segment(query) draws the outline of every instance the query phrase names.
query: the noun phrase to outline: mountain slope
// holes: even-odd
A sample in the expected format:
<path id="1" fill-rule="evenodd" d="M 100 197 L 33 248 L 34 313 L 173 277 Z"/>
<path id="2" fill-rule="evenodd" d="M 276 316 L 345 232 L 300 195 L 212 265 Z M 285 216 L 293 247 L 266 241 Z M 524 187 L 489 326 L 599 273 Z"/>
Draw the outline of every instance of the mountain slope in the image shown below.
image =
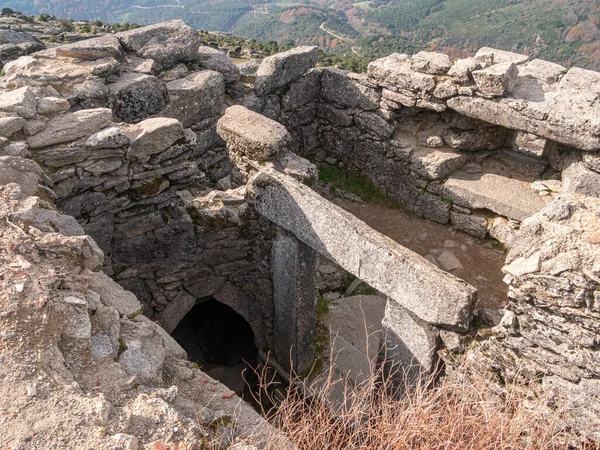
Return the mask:
<path id="1" fill-rule="evenodd" d="M 464 56 L 483 46 L 490 46 L 524 53 L 565 64 L 600 69 L 600 0 L 375 0 L 369 1 L 339 0 L 105 0 L 99 3 L 86 0 L 0 0 L 0 7 L 13 7 L 32 14 L 45 13 L 77 19 L 100 19 L 111 22 L 135 22 L 143 24 L 178 18 L 198 29 L 224 31 L 265 42 L 273 40 L 279 43 L 310 44 L 342 54 L 372 58 L 395 51 L 414 52 L 423 49 L 436 49 L 454 56 Z"/>

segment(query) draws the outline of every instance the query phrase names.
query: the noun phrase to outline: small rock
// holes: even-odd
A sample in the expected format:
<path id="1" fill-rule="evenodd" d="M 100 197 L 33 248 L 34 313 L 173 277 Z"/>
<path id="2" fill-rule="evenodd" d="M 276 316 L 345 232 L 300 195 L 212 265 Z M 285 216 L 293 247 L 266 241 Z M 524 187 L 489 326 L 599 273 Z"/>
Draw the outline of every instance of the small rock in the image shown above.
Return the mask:
<path id="1" fill-rule="evenodd" d="M 112 436 L 112 438 L 117 444 L 119 449 L 126 450 L 138 450 L 138 439 L 134 436 L 120 433 Z M 159 448 L 158 446 L 154 448 Z"/>
<path id="2" fill-rule="evenodd" d="M 27 396 L 30 397 L 36 397 L 38 392 L 37 391 L 37 387 L 35 383 L 30 385 L 27 388 Z"/>
<path id="3" fill-rule="evenodd" d="M 37 113 L 43 115 L 55 113 L 63 111 L 68 111 L 70 108 L 70 104 L 66 99 L 53 97 L 46 97 L 39 100 L 37 104 Z"/>
<path id="4" fill-rule="evenodd" d="M 329 292 L 323 295 L 323 297 L 327 300 L 334 300 L 340 298 L 341 296 L 339 292 Z"/>
<path id="5" fill-rule="evenodd" d="M 123 147 L 129 144 L 130 140 L 121 130 L 119 127 L 109 127 L 94 134 L 89 137 L 86 142 L 86 146 L 90 148 L 104 148 L 106 149 Z"/>
<path id="6" fill-rule="evenodd" d="M 447 271 L 459 270 L 463 268 L 463 266 L 453 253 L 445 249 L 437 258 L 438 262 L 443 269 Z"/>

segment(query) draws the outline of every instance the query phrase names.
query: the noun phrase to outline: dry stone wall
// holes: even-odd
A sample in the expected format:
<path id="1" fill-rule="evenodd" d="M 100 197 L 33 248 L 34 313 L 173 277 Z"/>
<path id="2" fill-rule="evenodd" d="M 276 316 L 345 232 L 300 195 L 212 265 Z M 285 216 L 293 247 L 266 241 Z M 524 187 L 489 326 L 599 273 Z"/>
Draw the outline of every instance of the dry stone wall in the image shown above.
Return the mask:
<path id="1" fill-rule="evenodd" d="M 597 210 L 600 137 L 598 118 L 600 74 L 577 68 L 569 69 L 544 61 L 492 49 L 481 49 L 475 57 L 451 63 L 446 56 L 424 52 L 411 57 L 396 54 L 371 63 L 367 74 L 355 74 L 336 69 L 313 69 L 287 86 L 266 94 L 258 90 L 244 95 L 239 102 L 285 124 L 293 138 L 292 149 L 314 162 L 330 164 L 365 175 L 411 211 L 479 237 L 493 236 L 509 248 L 505 280 L 510 287 L 509 304 L 496 327 L 479 332 L 483 342 L 467 353 L 469 357 L 482 358 L 481 370 L 495 370 L 504 378 L 543 379 L 543 387 L 555 395 L 555 407 L 566 408 L 569 427 L 597 440 L 598 387 L 597 382 L 598 359 L 596 349 L 598 264 L 597 231 L 600 215 Z M 420 370 L 435 364 L 435 350 L 443 342 L 442 357 L 465 350 L 465 338 L 447 329 L 437 329 L 413 308 L 399 302 L 388 301 L 384 322 L 387 333 L 384 343 L 395 349 L 394 359 L 418 361 Z M 299 195 L 292 201 L 283 200 L 303 188 L 287 186 L 277 175 L 271 182 L 256 178 L 263 196 L 271 189 L 271 199 L 263 208 L 271 219 L 314 248 L 324 246 L 329 257 L 336 244 L 321 240 L 328 232 L 314 236 L 319 222 L 316 201 L 309 206 L 305 195 Z M 299 211 L 272 215 L 272 211 L 288 207 Z"/>
<path id="2" fill-rule="evenodd" d="M 539 60 L 530 61 L 526 56 L 484 48 L 474 57 L 452 63 L 445 55 L 423 52 L 413 56 L 395 54 L 370 63 L 367 74 L 356 74 L 337 69 L 312 69 L 287 85 L 252 91 L 238 90 L 240 104 L 285 124 L 293 138 L 292 149 L 314 162 L 333 165 L 365 175 L 406 208 L 426 218 L 450 225 L 477 237 L 491 236 L 502 240 L 515 224 L 540 210 L 560 191 L 597 195 L 597 174 L 592 161 L 600 145 L 597 118 L 598 73 L 577 68 L 567 69 L 555 64 Z M 305 49 L 305 60 L 310 63 L 310 49 Z"/>
<path id="3" fill-rule="evenodd" d="M 278 327 L 273 318 L 290 324 L 299 311 L 282 309 L 274 299 L 296 295 L 300 305 L 310 306 L 310 286 L 300 285 L 288 291 L 273 286 L 273 262 L 286 261 L 299 277 L 308 277 L 315 265 L 314 245 L 252 204 L 255 193 L 246 184 L 260 172 L 273 169 L 300 193 L 317 178 L 314 163 L 326 163 L 363 174 L 411 211 L 479 237 L 493 236 L 510 248 L 507 281 L 511 287 L 511 306 L 490 344 L 497 369 L 508 372 L 507 354 L 528 363 L 531 373 L 553 374 L 558 383 L 592 387 L 598 371 L 593 330 L 597 281 L 595 235 L 586 235 L 599 216 L 589 196 L 598 197 L 600 133 L 599 114 L 600 74 L 577 68 L 567 69 L 551 63 L 492 49 L 481 49 L 475 57 L 453 62 L 443 55 L 425 52 L 410 57 L 397 54 L 372 62 L 366 75 L 315 67 L 315 48 L 300 48 L 239 68 L 222 54 L 199 45 L 198 35 L 180 22 L 174 21 L 35 53 L 6 64 L 0 99 L 0 140 L 2 156 L 31 158 L 40 164 L 45 184 L 41 194 L 78 222 L 106 253 L 103 270 L 138 296 L 147 315 L 171 331 L 196 302 L 211 297 L 232 307 L 250 323 L 258 346 L 274 348 Z M 389 303 L 384 325 L 399 337 L 400 353 L 415 356 L 431 367 L 441 341 L 451 351 L 456 331 L 465 331 L 469 310 L 459 323 L 440 323 L 407 303 Z M 287 337 L 307 345 L 312 317 Z M 20 161 L 12 161 L 5 183 L 24 176 Z M 302 368 L 310 360 L 304 352 L 291 357 Z M 559 360 L 552 357 L 565 347 L 572 353 Z M 554 201 L 559 193 L 577 195 Z"/>
<path id="4" fill-rule="evenodd" d="M 231 188 L 231 162 L 224 143 L 216 132 L 217 121 L 224 111 L 226 89 L 240 77 L 238 68 L 221 53 L 199 47 L 199 35 L 181 22 L 174 21 L 125 33 L 84 41 L 35 54 L 7 64 L 0 109 L 3 117 L 0 123 L 4 154 L 30 157 L 42 166 L 49 191 L 61 211 L 74 217 L 106 254 L 103 270 L 140 298 L 145 315 L 160 322 L 170 333 L 195 303 L 212 297 L 236 310 L 252 327 L 258 347 L 272 347 L 272 289 L 269 263 L 271 234 L 266 222 L 244 206 L 244 188 L 221 195 L 214 187 Z"/>

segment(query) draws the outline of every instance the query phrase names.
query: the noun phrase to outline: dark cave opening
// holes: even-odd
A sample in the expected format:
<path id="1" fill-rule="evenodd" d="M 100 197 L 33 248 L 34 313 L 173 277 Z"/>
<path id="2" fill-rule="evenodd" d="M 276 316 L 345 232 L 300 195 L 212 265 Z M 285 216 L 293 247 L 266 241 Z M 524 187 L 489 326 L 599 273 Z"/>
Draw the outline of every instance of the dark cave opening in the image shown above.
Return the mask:
<path id="1" fill-rule="evenodd" d="M 245 380 L 252 384 L 253 375 L 253 368 L 257 365 L 258 355 L 253 332 L 246 320 L 229 307 L 210 297 L 198 302 L 181 321 L 172 333 L 173 338 L 187 351 L 190 360 L 196 362 L 205 373 L 221 382 L 247 400 L 251 398 L 250 392 L 251 388 Z"/>

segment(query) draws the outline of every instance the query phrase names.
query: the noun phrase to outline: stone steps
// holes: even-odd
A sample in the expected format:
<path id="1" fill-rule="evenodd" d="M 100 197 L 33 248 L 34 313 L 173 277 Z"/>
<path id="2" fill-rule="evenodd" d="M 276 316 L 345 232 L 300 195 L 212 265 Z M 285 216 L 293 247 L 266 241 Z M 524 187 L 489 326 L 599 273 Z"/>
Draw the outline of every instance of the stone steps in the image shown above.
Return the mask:
<path id="1" fill-rule="evenodd" d="M 493 173 L 486 173 L 472 174 L 461 172 L 457 172 L 446 181 L 443 186 L 442 195 L 458 205 L 474 209 L 487 209 L 507 218 L 520 221 L 536 213 L 545 206 L 544 200 L 534 192 L 530 188 L 526 183 Z"/>

